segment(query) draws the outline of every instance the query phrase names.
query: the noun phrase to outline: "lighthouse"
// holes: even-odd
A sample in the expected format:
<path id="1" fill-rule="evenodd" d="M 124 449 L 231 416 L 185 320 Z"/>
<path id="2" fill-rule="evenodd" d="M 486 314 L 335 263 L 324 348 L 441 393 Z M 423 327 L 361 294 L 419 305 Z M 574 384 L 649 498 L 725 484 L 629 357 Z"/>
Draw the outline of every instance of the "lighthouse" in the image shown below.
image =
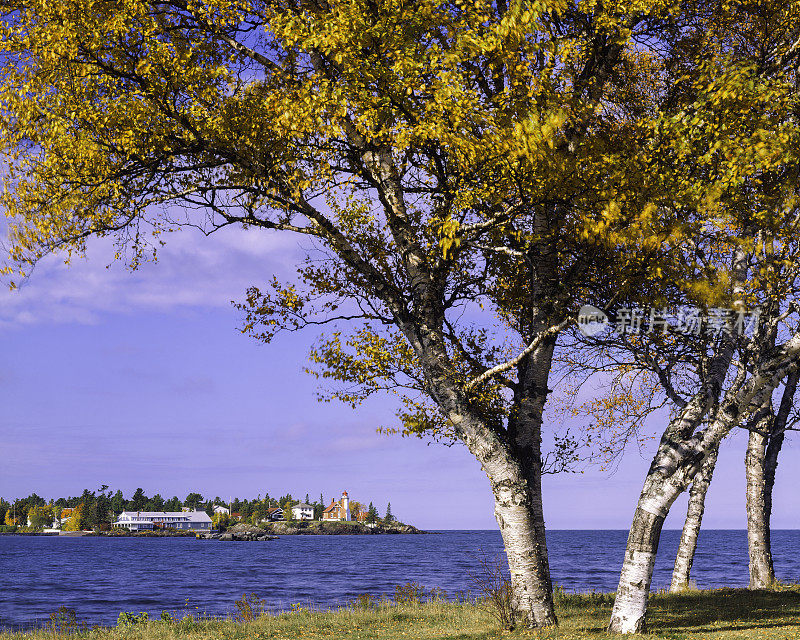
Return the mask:
<path id="1" fill-rule="evenodd" d="M 349 507 L 349 500 L 348 495 L 346 489 L 342 495 L 341 502 L 340 502 L 342 509 L 344 512 L 344 520 L 349 521 L 351 520 L 351 515 Z"/>

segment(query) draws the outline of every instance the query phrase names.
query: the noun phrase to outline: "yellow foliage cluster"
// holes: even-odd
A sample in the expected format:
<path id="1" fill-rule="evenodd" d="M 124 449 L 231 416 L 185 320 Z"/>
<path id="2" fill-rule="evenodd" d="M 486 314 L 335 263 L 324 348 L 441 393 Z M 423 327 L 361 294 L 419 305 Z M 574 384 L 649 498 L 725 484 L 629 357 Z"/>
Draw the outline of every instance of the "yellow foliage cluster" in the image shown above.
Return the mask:
<path id="1" fill-rule="evenodd" d="M 430 391 L 419 340 L 384 326 L 404 322 L 423 307 L 442 312 L 465 302 L 491 306 L 502 327 L 494 343 L 416 316 L 413 322 L 446 335 L 449 381 L 458 385 L 528 344 L 538 327 L 531 320 L 531 300 L 542 292 L 531 263 L 544 255 L 557 266 L 545 279 L 562 316 L 584 292 L 649 293 L 661 282 L 679 283 L 690 296 L 713 302 L 727 286 L 726 274 L 705 269 L 691 253 L 695 238 L 734 235 L 755 217 L 763 227 L 780 227 L 786 193 L 766 194 L 767 176 L 796 161 L 798 142 L 795 78 L 780 61 L 793 53 L 786 37 L 798 15 L 798 2 L 767 2 L 750 9 L 723 2 L 707 14 L 673 0 L 513 0 L 502 4 L 483 0 L 333 0 L 323 3 L 193 0 L 165 5 L 141 0 L 2 1 L 5 18 L 0 27 L 0 151 L 4 159 L 2 206 L 11 221 L 11 270 L 25 274 L 40 257 L 52 251 L 82 252 L 90 236 L 113 236 L 120 258 L 135 266 L 162 242 L 164 232 L 188 223 L 208 231 L 230 224 L 295 232 L 320 241 L 324 258 L 300 268 L 306 290 L 274 281 L 270 293 L 249 290 L 244 330 L 268 341 L 276 331 L 356 317 L 381 325 L 325 338 L 311 354 L 326 376 L 351 386 L 333 395 L 354 404 L 376 389 L 395 390 L 404 398 L 403 420 L 413 434 L 447 429 L 415 394 Z M 497 377 L 468 396 L 488 421 L 504 419 L 515 371 L 505 383 Z M 765 66 L 743 45 L 765 22 L 778 43 Z M 742 198 L 743 184 L 761 196 Z"/>

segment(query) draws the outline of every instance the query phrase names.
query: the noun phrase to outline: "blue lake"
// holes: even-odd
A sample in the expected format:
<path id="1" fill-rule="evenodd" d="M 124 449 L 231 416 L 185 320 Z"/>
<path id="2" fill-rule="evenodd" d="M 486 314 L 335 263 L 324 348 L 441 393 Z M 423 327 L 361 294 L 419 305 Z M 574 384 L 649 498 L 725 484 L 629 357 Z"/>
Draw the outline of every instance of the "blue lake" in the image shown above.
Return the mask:
<path id="1" fill-rule="evenodd" d="M 268 542 L 226 542 L 176 538 L 32 537 L 0 536 L 0 628 L 17 628 L 41 622 L 62 605 L 74 609 L 79 619 L 89 623 L 114 624 L 120 611 L 146 611 L 157 617 L 163 609 L 179 613 L 190 609 L 212 615 L 226 615 L 235 611 L 233 602 L 245 592 L 258 594 L 275 611 L 299 603 L 325 607 L 343 604 L 361 594 L 392 594 L 395 585 L 414 580 L 428 587 L 440 587 L 450 594 L 470 590 L 470 575 L 476 571 L 482 553 L 491 558 L 503 552 L 498 531 L 447 531 L 432 535 L 356 536 L 287 536 Z M 627 535 L 626 530 L 605 531 L 548 531 L 548 542 L 553 580 L 569 591 L 615 590 Z M 699 587 L 748 585 L 746 535 L 745 531 L 703 530 L 692 574 Z M 773 531 L 773 548 L 778 579 L 800 582 L 800 531 Z M 680 532 L 664 531 L 654 578 L 654 589 L 668 585 Z"/>

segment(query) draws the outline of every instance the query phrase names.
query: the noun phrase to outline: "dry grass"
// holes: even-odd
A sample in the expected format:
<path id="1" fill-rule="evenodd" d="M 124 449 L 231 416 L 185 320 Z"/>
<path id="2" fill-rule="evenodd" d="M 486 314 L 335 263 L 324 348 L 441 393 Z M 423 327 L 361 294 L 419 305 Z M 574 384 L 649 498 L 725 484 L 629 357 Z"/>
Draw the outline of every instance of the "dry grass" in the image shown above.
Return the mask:
<path id="1" fill-rule="evenodd" d="M 295 611 L 274 615 L 265 614 L 247 622 L 238 622 L 234 619 L 205 619 L 189 616 L 172 622 L 150 621 L 124 627 L 62 630 L 43 629 L 17 633 L 0 633 L 0 640 L 54 640 L 68 634 L 83 640 L 253 640 L 477 640 L 492 638 L 535 638 L 541 640 L 603 640 L 609 637 L 604 631 L 613 601 L 611 594 L 558 595 L 559 628 L 540 631 L 520 629 L 510 633 L 502 631 L 496 620 L 485 610 L 470 603 L 455 603 L 443 601 L 396 603 L 363 599 L 360 605 L 332 611 L 313 611 L 297 606 Z M 707 640 L 800 640 L 800 587 L 783 587 L 775 590 L 754 592 L 730 589 L 688 592 L 678 595 L 656 594 L 652 597 L 649 638 Z"/>

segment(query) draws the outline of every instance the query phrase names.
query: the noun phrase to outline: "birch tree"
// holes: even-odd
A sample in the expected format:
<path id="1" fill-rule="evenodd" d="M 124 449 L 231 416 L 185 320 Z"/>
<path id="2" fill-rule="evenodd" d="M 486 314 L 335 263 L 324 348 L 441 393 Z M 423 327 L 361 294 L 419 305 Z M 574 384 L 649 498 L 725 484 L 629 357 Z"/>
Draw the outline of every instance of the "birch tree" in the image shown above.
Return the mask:
<path id="1" fill-rule="evenodd" d="M 705 500 L 713 477 L 718 455 L 718 451 L 712 451 L 705 459 L 702 466 L 692 481 L 690 490 L 686 516 L 682 530 L 670 585 L 670 591 L 674 593 L 687 589 L 690 583 L 690 577 L 705 509 Z"/>
<path id="2" fill-rule="evenodd" d="M 205 234 L 230 225 L 297 235 L 315 244 L 295 281 L 258 284 L 242 304 L 246 332 L 269 342 L 277 331 L 330 327 L 312 352 L 313 370 L 340 386 L 330 393 L 355 405 L 372 392 L 398 393 L 402 432 L 457 439 L 471 451 L 488 477 L 508 558 L 516 607 L 524 625 L 555 624 L 541 493 L 543 417 L 554 345 L 587 292 L 607 300 L 652 278 L 683 278 L 679 247 L 711 218 L 720 224 L 727 214 L 716 202 L 728 185 L 778 162 L 795 143 L 791 129 L 777 127 L 772 115 L 794 97 L 782 83 L 764 84 L 745 67 L 729 65 L 725 48 L 686 46 L 685 32 L 703 33 L 702 5 L 655 1 L 602 3 L 303 1 L 216 0 L 212 2 L 117 0 L 105 3 L 2 0 L 0 111 L 6 167 L 3 206 L 12 220 L 10 272 L 27 273 L 40 257 L 55 250 L 80 255 L 91 237 L 112 237 L 120 258 L 135 268 L 177 227 L 199 227 Z M 712 120 L 700 116 L 708 102 L 716 108 Z M 777 55 L 792 61 L 794 52 L 780 46 Z"/>
<path id="3" fill-rule="evenodd" d="M 703 499 L 700 492 L 713 468 L 720 443 L 736 426 L 751 429 L 751 445 L 748 455 L 748 513 L 750 521 L 757 512 L 763 519 L 763 478 L 753 477 L 764 466 L 752 454 L 752 442 L 763 434 L 771 420 L 772 395 L 785 378 L 794 379 L 798 366 L 798 309 L 794 298 L 797 292 L 799 262 L 796 255 L 795 226 L 798 221 L 794 180 L 790 180 L 781 189 L 756 192 L 746 189 L 746 220 L 757 219 L 762 207 L 776 207 L 783 212 L 785 223 L 779 234 L 772 228 L 755 229 L 749 225 L 731 236 L 735 248 L 732 253 L 729 283 L 733 308 L 743 303 L 761 308 L 758 327 L 749 339 L 736 338 L 733 331 L 722 332 L 712 353 L 700 361 L 697 391 L 687 400 L 679 403 L 680 409 L 665 431 L 647 475 L 634 517 L 610 626 L 615 631 L 636 632 L 644 629 L 647 597 L 662 524 L 674 500 L 699 478 L 698 491 L 690 505 L 689 520 L 684 532 L 687 545 L 695 544 L 702 511 L 693 511 Z M 755 550 L 764 549 L 763 531 L 752 525 L 750 536 L 751 559 Z M 677 580 L 688 578 L 688 566 L 683 567 L 680 555 L 676 562 Z M 694 551 L 687 547 L 684 551 L 687 561 Z M 764 561 L 771 566 L 771 558 Z"/>
<path id="4" fill-rule="evenodd" d="M 754 418 L 751 425 L 745 457 L 749 584 L 750 589 L 765 589 L 774 586 L 776 581 L 772 556 L 771 533 L 772 496 L 779 455 L 786 433 L 797 419 L 791 415 L 798 381 L 798 372 L 789 375 L 779 395 L 780 400 L 778 410 L 774 409 L 772 398 L 766 401 L 763 408 Z"/>
<path id="5" fill-rule="evenodd" d="M 763 191 L 758 194 L 744 187 L 738 196 L 732 195 L 731 206 L 745 192 L 749 209 L 741 209 L 746 221 L 757 217 L 761 207 L 777 207 L 785 212 L 780 235 L 772 228 L 755 229 L 749 221 L 741 231 L 726 230 L 696 249 L 706 267 L 716 263 L 720 274 L 712 279 L 728 289 L 727 298 L 708 290 L 700 299 L 679 285 L 663 294 L 667 300 L 704 305 L 704 316 L 710 319 L 710 304 L 738 308 L 744 304 L 759 309 L 759 322 L 751 338 L 721 328 L 730 321 L 728 312 L 722 315 L 720 329 L 709 333 L 707 320 L 699 336 L 679 333 L 672 323 L 657 327 L 641 325 L 650 332 L 587 338 L 576 352 L 590 354 L 592 358 L 571 356 L 575 366 L 585 373 L 612 371 L 615 376 L 606 396 L 590 401 L 588 413 L 617 437 L 635 435 L 641 421 L 668 400 L 673 405 L 672 416 L 647 476 L 630 534 L 611 629 L 630 632 L 643 630 L 646 601 L 662 523 L 675 499 L 691 485 L 689 505 L 672 581 L 673 590 L 683 589 L 688 582 L 706 497 L 721 441 L 736 427 L 750 430 L 748 457 L 748 525 L 753 584 L 763 588 L 774 580 L 769 545 L 769 531 L 765 524 L 765 443 L 774 421 L 771 396 L 788 374 L 781 406 L 786 413 L 790 409 L 798 357 L 786 351 L 796 338 L 798 277 L 796 185 L 788 179 L 777 201 Z M 617 380 L 643 377 L 645 384 L 616 393 Z M 785 413 L 777 423 L 781 434 L 785 433 Z M 760 367 L 771 371 L 768 381 Z M 619 429 L 628 419 L 631 427 Z"/>

